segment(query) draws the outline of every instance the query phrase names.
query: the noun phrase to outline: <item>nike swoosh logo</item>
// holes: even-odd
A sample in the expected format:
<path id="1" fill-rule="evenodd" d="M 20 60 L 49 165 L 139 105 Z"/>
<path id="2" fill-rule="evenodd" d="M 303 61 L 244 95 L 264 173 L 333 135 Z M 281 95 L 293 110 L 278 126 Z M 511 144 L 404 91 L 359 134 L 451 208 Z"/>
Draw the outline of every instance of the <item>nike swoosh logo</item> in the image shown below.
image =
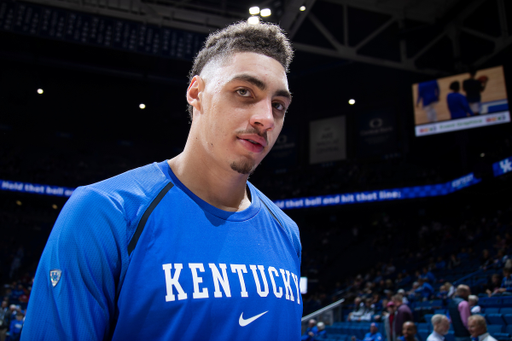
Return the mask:
<path id="1" fill-rule="evenodd" d="M 242 314 L 240 316 L 239 321 L 239 325 L 242 327 L 244 327 L 255 321 L 257 319 L 267 313 L 269 311 L 266 311 L 262 313 L 247 319 L 244 319 L 243 316 L 243 311 Z"/>

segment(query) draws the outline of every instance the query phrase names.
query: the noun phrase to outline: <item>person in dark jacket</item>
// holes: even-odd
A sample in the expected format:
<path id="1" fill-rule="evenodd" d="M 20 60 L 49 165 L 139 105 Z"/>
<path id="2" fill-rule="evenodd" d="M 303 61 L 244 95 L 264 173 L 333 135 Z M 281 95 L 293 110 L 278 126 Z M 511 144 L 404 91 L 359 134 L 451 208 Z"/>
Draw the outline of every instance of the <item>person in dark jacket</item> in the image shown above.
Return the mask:
<path id="1" fill-rule="evenodd" d="M 470 294 L 470 288 L 466 285 L 461 284 L 457 287 L 455 295 L 448 305 L 449 314 L 451 318 L 451 321 L 453 326 L 455 339 L 457 341 L 471 341 L 470 334 L 468 328 L 468 319 L 471 314 L 468 301 L 467 301 Z"/>
<path id="2" fill-rule="evenodd" d="M 403 336 L 403 326 L 405 322 L 413 320 L 413 316 L 411 311 L 409 307 L 403 303 L 403 299 L 402 295 L 398 294 L 392 297 L 392 300 L 395 305 L 396 309 L 394 320 L 394 325 L 395 337 Z"/>

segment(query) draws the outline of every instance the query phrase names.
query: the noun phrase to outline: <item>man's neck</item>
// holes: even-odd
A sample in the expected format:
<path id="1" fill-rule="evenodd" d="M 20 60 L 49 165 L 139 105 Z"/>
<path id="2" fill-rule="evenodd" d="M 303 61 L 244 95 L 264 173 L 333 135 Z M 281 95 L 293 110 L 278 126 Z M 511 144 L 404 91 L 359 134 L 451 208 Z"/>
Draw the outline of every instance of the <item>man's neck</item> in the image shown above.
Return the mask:
<path id="1" fill-rule="evenodd" d="M 192 154 L 186 150 L 172 159 L 168 161 L 168 163 L 176 177 L 191 191 L 200 198 L 215 207 L 223 210 L 232 212 L 241 211 L 249 207 L 251 203 L 247 191 L 247 184 L 248 175 L 239 174 L 234 171 L 220 169 L 208 166 L 201 157 Z"/>

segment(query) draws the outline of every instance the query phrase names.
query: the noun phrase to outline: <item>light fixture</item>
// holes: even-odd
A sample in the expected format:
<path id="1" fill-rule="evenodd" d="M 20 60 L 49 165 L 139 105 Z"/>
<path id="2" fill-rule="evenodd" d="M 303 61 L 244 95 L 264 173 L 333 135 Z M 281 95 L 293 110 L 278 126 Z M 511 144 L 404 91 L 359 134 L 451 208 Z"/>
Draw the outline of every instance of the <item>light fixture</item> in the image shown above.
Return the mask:
<path id="1" fill-rule="evenodd" d="M 37 91 L 37 93 L 41 95 L 42 93 L 43 95 L 44 91 L 42 88 L 38 88 Z"/>
<path id="2" fill-rule="evenodd" d="M 58 206 L 56 204 L 52 204 L 52 208 L 56 210 L 57 208 L 58 210 Z"/>
<path id="3" fill-rule="evenodd" d="M 485 153 L 482 153 L 481 152 L 480 157 L 484 158 L 482 157 L 485 157 Z"/>
<path id="4" fill-rule="evenodd" d="M 355 100 L 354 99 L 351 99 L 347 102 L 351 105 L 354 105 L 355 104 Z"/>
<path id="5" fill-rule="evenodd" d="M 248 18 L 248 23 L 252 25 L 258 25 L 260 20 L 259 16 L 252 16 Z"/>
<path id="6" fill-rule="evenodd" d="M 261 16 L 263 17 L 267 17 L 271 15 L 271 10 L 268 8 L 264 8 L 266 9 L 262 9 L 260 13 Z"/>
<path id="7" fill-rule="evenodd" d="M 250 8 L 249 9 L 249 13 L 254 16 L 255 15 L 259 14 L 260 12 L 260 8 L 258 6 L 254 6 Z"/>
<path id="8" fill-rule="evenodd" d="M 306 9 L 306 7 L 304 6 L 302 6 L 298 9 L 301 11 L 305 11 Z"/>
<path id="9" fill-rule="evenodd" d="M 19 206 L 22 206 L 22 202 L 20 200 L 16 200 L 16 204 Z"/>
<path id="10" fill-rule="evenodd" d="M 147 106 L 143 103 L 142 102 L 139 106 L 140 109 L 145 109 L 146 107 Z"/>

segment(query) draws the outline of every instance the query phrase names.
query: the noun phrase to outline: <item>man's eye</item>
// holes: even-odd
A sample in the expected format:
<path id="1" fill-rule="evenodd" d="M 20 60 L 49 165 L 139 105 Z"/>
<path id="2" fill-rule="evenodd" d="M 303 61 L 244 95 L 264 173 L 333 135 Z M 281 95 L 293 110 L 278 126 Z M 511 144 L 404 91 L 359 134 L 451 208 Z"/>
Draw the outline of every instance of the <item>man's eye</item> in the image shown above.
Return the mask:
<path id="1" fill-rule="evenodd" d="M 277 109 L 277 110 L 284 111 L 285 111 L 285 106 L 282 104 L 278 102 L 274 102 L 276 103 L 273 103 L 273 107 Z"/>
<path id="2" fill-rule="evenodd" d="M 246 97 L 250 96 L 250 92 L 246 89 L 241 88 L 243 89 L 238 89 L 237 92 L 240 96 Z"/>

